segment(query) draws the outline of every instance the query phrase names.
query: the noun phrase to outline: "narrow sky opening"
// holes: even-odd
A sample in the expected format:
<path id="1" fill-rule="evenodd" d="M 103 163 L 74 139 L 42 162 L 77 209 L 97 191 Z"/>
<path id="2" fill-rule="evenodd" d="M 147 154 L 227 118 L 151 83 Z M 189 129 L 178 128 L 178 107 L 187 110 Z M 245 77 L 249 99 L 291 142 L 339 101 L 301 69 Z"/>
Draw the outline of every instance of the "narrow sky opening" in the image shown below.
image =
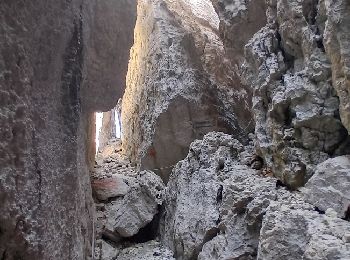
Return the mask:
<path id="1" fill-rule="evenodd" d="M 99 147 L 99 138 L 102 126 L 103 117 L 103 113 L 95 113 L 96 123 L 95 122 L 96 130 L 96 136 L 95 140 L 96 148 L 96 154 L 97 154 Z"/>

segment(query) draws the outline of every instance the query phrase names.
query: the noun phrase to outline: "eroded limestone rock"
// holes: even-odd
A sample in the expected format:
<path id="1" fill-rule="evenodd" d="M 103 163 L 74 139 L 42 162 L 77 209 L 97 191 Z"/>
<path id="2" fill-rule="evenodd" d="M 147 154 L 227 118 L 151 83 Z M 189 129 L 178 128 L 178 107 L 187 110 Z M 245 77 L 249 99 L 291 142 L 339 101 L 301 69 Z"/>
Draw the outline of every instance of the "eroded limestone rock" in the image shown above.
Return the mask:
<path id="1" fill-rule="evenodd" d="M 165 218 L 162 238 L 165 244 L 173 250 L 177 259 L 192 259 L 198 257 L 198 259 L 239 259 L 243 256 L 250 260 L 256 255 L 262 218 L 266 208 L 277 195 L 276 180 L 272 178 L 264 178 L 256 171 L 243 164 L 244 159 L 243 146 L 231 136 L 220 133 L 209 133 L 200 141 L 196 141 L 191 145 L 189 155 L 174 168 L 168 183 L 165 202 Z"/>
<path id="2" fill-rule="evenodd" d="M 123 237 L 130 237 L 137 234 L 140 229 L 144 227 L 152 221 L 154 217 L 158 212 L 158 206 L 162 205 L 163 197 L 163 193 L 164 185 L 159 176 L 149 171 L 142 171 L 135 176 L 128 178 L 127 183 L 131 190 L 123 197 L 110 202 L 111 203 L 106 204 L 107 221 L 106 228 L 116 232 Z"/>
<path id="3" fill-rule="evenodd" d="M 241 86 L 238 79 L 227 62 L 221 40 L 216 34 L 215 21 L 210 18 L 216 13 L 211 9 L 202 8 L 200 13 L 191 8 L 190 1 L 156 0 L 158 1 L 142 0 L 139 4 L 138 18 L 135 33 L 135 43 L 132 50 L 127 80 L 127 88 L 123 100 L 122 120 L 123 124 L 123 142 L 125 151 L 130 158 L 144 169 L 154 170 L 166 182 L 173 166 L 186 156 L 190 143 L 211 131 L 235 132 L 238 138 L 244 139 L 253 126 L 249 109 L 250 103 L 248 89 Z M 204 1 L 204 6 L 209 5 L 210 1 Z M 209 11 L 213 12 L 210 16 L 205 14 Z"/>
<path id="4" fill-rule="evenodd" d="M 315 166 L 329 158 L 329 154 L 343 154 L 348 151 L 342 145 L 347 142 L 348 134 L 338 117 L 339 101 L 331 80 L 332 70 L 331 63 L 324 50 L 321 29 L 324 24 L 323 20 L 315 20 L 316 15 L 321 12 L 321 6 L 315 2 L 301 1 L 273 1 L 268 4 L 267 13 L 269 23 L 258 32 L 247 44 L 245 50 L 246 62 L 242 65 L 243 79 L 254 88 L 253 108 L 256 121 L 256 145 L 260 154 L 278 178 L 288 185 L 294 188 L 301 186 L 311 177 L 314 172 Z"/>
<path id="5" fill-rule="evenodd" d="M 94 214 L 89 175 L 89 161 L 94 154 L 92 131 L 93 122 L 90 112 L 110 106 L 114 107 L 117 101 L 111 98 L 107 104 L 105 95 L 107 91 L 118 93 L 118 88 L 122 89 L 122 85 L 115 85 L 116 80 L 125 78 L 125 72 L 136 12 L 136 1 L 84 1 L 80 0 L 62 1 L 49 0 L 45 1 L 1 1 L 0 8 L 0 166 L 0 259 L 46 260 L 67 259 L 85 260 L 91 257 L 93 218 Z M 124 9 L 121 4 L 127 2 L 130 8 Z M 115 57 L 127 57 L 119 60 L 117 66 Z M 113 23 L 120 18 L 123 23 Z M 113 34 L 117 29 L 121 34 Z M 109 19 L 112 15 L 115 19 Z"/>
<path id="6" fill-rule="evenodd" d="M 348 238 L 350 230 L 350 223 L 333 216 L 321 215 L 313 209 L 312 205 L 293 200 L 288 203 L 286 201 L 272 202 L 266 213 L 260 235 L 259 250 L 257 259 L 265 260 L 284 259 L 288 260 L 301 259 L 315 260 L 316 259 L 348 259 L 350 256 L 350 242 Z"/>
<path id="7" fill-rule="evenodd" d="M 151 241 L 146 243 L 145 243 L 133 246 L 134 247 L 127 248 L 121 251 L 116 259 L 117 260 L 171 260 L 175 260 L 175 258 L 173 258 L 173 253 L 169 250 L 163 247 L 159 242 L 155 241 Z"/>
<path id="8" fill-rule="evenodd" d="M 166 191 L 164 214 L 164 222 L 161 229 L 161 237 L 164 244 L 174 251 L 176 259 L 192 259 L 197 258 L 202 260 L 221 259 L 273 259 L 300 259 L 304 257 L 308 259 L 348 259 L 350 223 L 337 217 L 337 213 L 332 210 L 328 210 L 325 215 L 313 205 L 306 203 L 303 196 L 298 192 L 287 191 L 279 180 L 269 177 L 263 177 L 262 172 L 254 170 L 245 164 L 249 159 L 241 144 L 230 136 L 222 133 L 208 133 L 203 140 L 198 140 L 191 144 L 189 155 L 175 167 L 171 175 Z M 333 184 L 343 179 L 333 176 Z M 344 187 L 349 185 L 344 179 Z"/>
<path id="9" fill-rule="evenodd" d="M 318 15 L 317 19 L 321 21 L 326 21 L 321 30 L 324 36 L 324 40 L 325 50 L 331 62 L 332 70 L 332 79 L 333 85 L 336 90 L 339 97 L 340 103 L 339 109 L 341 118 L 344 125 L 350 133 L 350 130 L 350 83 L 350 6 L 348 1 L 344 0 L 320 0 L 319 7 L 322 12 Z"/>
<path id="10" fill-rule="evenodd" d="M 338 215 L 338 217 L 345 218 L 346 214 L 350 214 L 350 156 L 342 156 L 327 160 L 316 167 L 315 173 L 302 190 L 305 195 L 305 200 L 310 203 L 319 208 L 320 210 L 325 211 L 330 208 L 336 211 Z"/>

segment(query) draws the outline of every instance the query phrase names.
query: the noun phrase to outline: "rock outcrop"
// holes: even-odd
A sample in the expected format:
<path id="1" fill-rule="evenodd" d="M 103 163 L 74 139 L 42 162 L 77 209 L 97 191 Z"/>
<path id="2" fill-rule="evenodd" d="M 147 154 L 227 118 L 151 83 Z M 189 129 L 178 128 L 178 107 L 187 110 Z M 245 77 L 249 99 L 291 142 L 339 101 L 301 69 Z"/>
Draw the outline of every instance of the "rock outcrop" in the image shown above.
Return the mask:
<path id="1" fill-rule="evenodd" d="M 99 204 L 97 230 L 97 237 L 99 241 L 102 237 L 110 242 L 116 243 L 128 240 L 143 240 L 148 241 L 143 236 L 152 239 L 157 232 L 157 227 L 151 223 L 157 223 L 159 210 L 164 198 L 164 191 L 165 187 L 160 177 L 151 171 L 143 171 L 139 172 L 122 156 L 121 143 L 118 141 L 110 141 L 109 145 L 104 148 L 97 156 L 97 163 L 92 174 L 93 178 L 92 183 L 93 193 L 96 199 Z M 103 248 L 104 242 L 98 241 L 100 252 L 100 258 L 104 254 L 110 254 L 109 246 L 105 245 L 107 252 Z M 156 230 L 149 230 L 154 227 Z M 150 228 L 145 227 L 150 224 Z"/>
<path id="2" fill-rule="evenodd" d="M 350 258 L 350 0 L 122 0 L 18 1 L 2 0 L 0 9 L 0 260 L 59 260 L 107 260 L 147 259 L 172 260 L 271 259 L 342 260 Z M 95 112 L 104 112 L 102 131 L 97 134 Z M 116 121 L 122 117 L 123 140 L 116 139 Z M 99 149 L 95 155 L 95 140 L 98 135 Z"/>
<path id="3" fill-rule="evenodd" d="M 327 0 L 320 0 L 319 5 L 320 15 L 316 18 L 320 23 L 325 22 L 323 26 L 319 29 L 324 36 L 324 44 L 326 53 L 330 60 L 332 69 L 332 86 L 336 89 L 340 104 L 339 109 L 341 118 L 344 125 L 350 134 L 350 106 L 349 102 L 350 84 L 350 76 L 349 72 L 350 64 L 350 6 L 348 1 L 344 0 L 331 1 Z"/>
<path id="4" fill-rule="evenodd" d="M 161 226 L 161 241 L 173 251 L 176 259 L 199 259 L 203 260 L 216 259 L 301 259 L 304 255 L 311 259 L 346 259 L 350 245 L 347 239 L 350 229 L 350 223 L 337 217 L 330 208 L 327 212 L 330 217 L 324 215 L 314 205 L 306 203 L 299 192 L 290 192 L 275 178 L 262 176 L 263 171 L 254 170 L 246 165 L 246 152 L 241 144 L 230 136 L 220 133 L 209 133 L 200 141 L 196 141 L 191 145 L 189 155 L 175 167 L 168 183 L 164 205 L 164 220 Z M 320 189 L 328 187 L 326 183 L 322 183 Z M 330 245 L 334 246 L 334 251 L 326 249 Z"/>
<path id="5" fill-rule="evenodd" d="M 350 217 L 350 207 L 350 191 L 349 187 L 350 179 L 350 156 L 343 156 L 327 160 L 316 167 L 315 173 L 312 178 L 308 181 L 303 189 L 303 193 L 305 194 L 305 200 L 315 206 L 320 210 L 325 212 L 329 209 L 335 210 L 340 218 Z"/>
<path id="6" fill-rule="evenodd" d="M 136 1 L 85 1 L 77 0 L 67 1 L 1 1 L 0 8 L 0 177 L 0 259 L 89 259 L 91 252 L 93 221 L 93 210 L 88 165 L 94 153 L 91 147 L 94 142 L 92 138 L 89 124 L 93 126 L 92 112 L 98 109 L 112 108 L 116 104 L 116 100 L 106 106 L 104 92 L 112 90 L 118 94 L 117 88 L 123 89 L 123 85 L 115 86 L 114 81 L 108 81 L 118 73 L 123 78 L 127 65 L 127 60 L 136 14 Z M 117 64 L 109 53 L 112 48 L 115 56 L 122 57 Z M 120 20 L 125 26 L 117 26 L 113 23 L 125 17 L 128 19 Z M 120 5 L 127 2 L 129 7 L 125 9 Z M 108 19 L 123 13 L 123 17 Z M 121 31 L 118 37 L 115 33 L 115 28 Z M 101 41 L 96 44 L 92 44 L 97 38 Z M 108 56 L 102 55 L 108 48 Z M 117 15 L 114 10 L 120 10 Z"/>
<path id="7" fill-rule="evenodd" d="M 350 223 L 336 217 L 331 211 L 326 215 L 321 215 L 313 209 L 313 207 L 309 204 L 291 200 L 287 205 L 286 201 L 276 202 L 272 202 L 266 213 L 261 231 L 260 238 L 258 255 L 257 259 L 262 260 L 267 260 L 284 259 L 288 260 L 301 259 L 313 260 L 320 259 L 349 259 L 350 255 L 350 242 L 349 238 L 350 230 Z"/>
<path id="8" fill-rule="evenodd" d="M 335 65 L 334 59 L 341 60 L 339 50 L 334 47 L 325 48 L 324 44 L 332 34 L 326 30 L 332 28 L 332 22 L 338 14 L 347 12 L 349 8 L 344 1 L 335 1 L 339 4 L 323 1 L 269 1 L 265 3 L 261 1 L 234 1 L 229 2 L 215 1 L 221 20 L 220 28 L 227 53 L 234 52 L 233 59 L 240 56 L 237 50 L 244 48 L 244 59 L 239 58 L 237 69 L 243 83 L 252 87 L 254 93 L 253 98 L 253 107 L 256 124 L 256 146 L 260 155 L 278 178 L 291 187 L 296 188 L 303 185 L 314 174 L 315 166 L 324 161 L 334 154 L 342 155 L 348 152 L 347 144 L 349 138 L 346 129 L 339 118 L 339 107 L 344 121 L 347 106 L 338 102 L 344 99 L 344 94 L 338 90 L 346 88 L 346 81 L 342 72 L 346 66 L 346 51 L 344 57 L 344 66 Z M 247 34 L 257 31 L 251 38 L 243 37 L 247 42 L 241 41 L 233 43 L 231 32 L 238 28 L 257 13 L 259 17 L 266 17 L 267 25 L 263 26 L 264 20 L 260 18 L 248 27 Z M 338 23 L 345 28 L 346 17 Z M 339 5 L 341 10 L 334 13 L 334 8 Z M 262 13 L 266 8 L 266 16 Z M 259 24 L 263 27 L 258 30 Z"/>
<path id="9" fill-rule="evenodd" d="M 250 120 L 248 90 L 242 87 L 226 61 L 221 41 L 216 34 L 215 21 L 215 13 L 209 1 L 205 1 L 201 4 L 208 9 L 192 10 L 190 1 L 144 0 L 139 2 L 138 18 L 135 30 L 135 43 L 132 50 L 127 79 L 127 87 L 122 106 L 123 138 L 123 145 L 128 156 L 142 168 L 154 170 L 167 182 L 172 166 L 186 156 L 190 143 L 211 131 L 220 131 L 232 133 L 236 133 L 237 138 L 245 139 L 247 134 L 254 127 Z"/>
<path id="10" fill-rule="evenodd" d="M 242 259 L 252 259 L 257 253 L 261 223 L 266 208 L 269 204 L 270 200 L 274 200 L 277 195 L 276 180 L 259 176 L 257 171 L 250 168 L 242 163 L 245 159 L 245 153 L 242 145 L 230 136 L 220 133 L 210 133 L 201 141 L 196 141 L 191 145 L 189 155 L 175 167 L 168 183 L 165 203 L 165 217 L 162 241 L 174 251 L 176 259 Z"/>
<path id="11" fill-rule="evenodd" d="M 147 259 L 158 260 L 175 260 L 175 258 L 173 258 L 173 253 L 169 250 L 165 248 L 158 242 L 154 241 L 151 241 L 146 243 L 137 245 L 137 246 L 131 248 L 127 248 L 121 251 L 118 255 L 116 259 L 117 260 L 143 260 Z"/>

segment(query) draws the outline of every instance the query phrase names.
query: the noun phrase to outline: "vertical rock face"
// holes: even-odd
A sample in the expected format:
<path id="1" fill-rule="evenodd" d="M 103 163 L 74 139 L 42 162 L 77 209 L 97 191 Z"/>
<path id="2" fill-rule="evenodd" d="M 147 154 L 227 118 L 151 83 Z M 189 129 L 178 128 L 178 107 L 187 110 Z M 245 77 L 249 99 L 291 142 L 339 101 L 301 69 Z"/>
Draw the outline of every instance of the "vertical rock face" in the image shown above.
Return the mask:
<path id="1" fill-rule="evenodd" d="M 211 0 L 220 19 L 219 31 L 225 47 L 226 52 L 232 61 L 234 66 L 237 66 L 244 61 L 244 47 L 254 34 L 261 29 L 261 27 L 265 26 L 267 22 L 266 13 L 266 7 L 265 0 L 247 0 Z"/>
<path id="2" fill-rule="evenodd" d="M 195 138 L 200 138 L 206 133 L 214 130 L 235 133 L 239 138 L 244 139 L 253 126 L 250 121 L 248 90 L 241 87 L 237 78 L 226 62 L 222 43 L 216 33 L 217 18 L 209 1 L 204 1 L 203 6 L 210 9 L 191 9 L 191 1 L 143 0 L 139 2 L 137 23 L 135 31 L 135 42 L 131 55 L 127 80 L 127 88 L 123 100 L 122 120 L 123 124 L 124 149 L 128 155 L 143 168 L 155 170 L 167 181 L 169 172 L 175 163 L 185 157 L 190 144 Z"/>
<path id="3" fill-rule="evenodd" d="M 98 1 L 96 0 L 91 2 L 86 9 L 88 25 L 84 28 L 87 36 L 86 43 L 88 48 L 84 70 L 85 74 L 84 88 L 82 88 L 82 99 L 84 104 L 86 104 L 86 110 L 93 111 L 108 111 L 115 107 L 118 100 L 123 95 L 125 88 L 125 82 L 130 54 L 130 48 L 133 42 L 133 33 L 135 25 L 137 0 L 110 0 Z"/>
<path id="4" fill-rule="evenodd" d="M 328 203 L 326 214 L 314 206 L 324 205 L 327 195 L 328 182 L 318 182 L 318 195 L 322 200 L 308 199 L 312 204 L 306 203 L 299 192 L 292 192 L 283 187 L 280 181 L 272 177 L 264 177 L 259 170 L 254 170 L 247 166 L 247 155 L 251 153 L 249 146 L 244 148 L 240 143 L 231 136 L 220 133 L 209 133 L 201 140 L 197 140 L 191 144 L 190 151 L 187 157 L 174 168 L 167 186 L 164 204 L 164 220 L 161 226 L 161 241 L 173 251 L 176 259 L 198 259 L 202 260 L 225 259 L 326 259 L 345 259 L 349 258 L 350 234 L 350 223 L 337 217 L 336 204 Z M 335 196 L 327 201 L 341 200 L 346 204 L 347 192 L 336 182 L 344 180 L 348 166 L 348 157 L 340 157 L 333 161 L 333 165 L 337 169 L 337 173 L 332 182 L 333 186 L 328 191 L 333 191 Z M 330 162 L 319 165 L 319 168 L 330 168 Z"/>
<path id="5" fill-rule="evenodd" d="M 347 63 L 346 37 L 339 37 L 348 30 L 349 26 L 345 25 L 349 8 L 345 1 L 267 1 L 265 9 L 263 1 L 250 1 L 242 3 L 238 1 L 225 2 L 213 1 L 216 5 L 221 19 L 221 34 L 224 39 L 226 51 L 234 54 L 233 59 L 237 62 L 242 82 L 252 87 L 254 93 L 253 98 L 253 107 L 256 124 L 256 145 L 261 155 L 277 177 L 293 188 L 303 185 L 313 175 L 315 166 L 334 155 L 344 154 L 349 151 L 345 147 L 349 138 L 346 130 L 347 120 L 348 101 L 345 102 L 347 83 L 346 69 Z M 241 44 L 245 44 L 244 59 L 236 52 L 238 42 L 227 40 L 242 23 L 248 24 L 248 34 L 257 31 L 259 24 L 263 27 L 250 38 L 243 36 Z M 249 18 L 259 13 L 258 17 L 263 17 L 266 8 L 267 26 L 262 26 L 265 20 L 261 19 L 254 26 L 249 23 Z M 330 40 L 335 37 L 342 40 Z M 335 26 L 334 20 L 340 21 Z M 337 20 L 337 16 L 341 17 L 345 17 Z M 342 120 L 339 117 L 339 108 Z M 339 11 L 335 11 L 336 5 Z"/>
<path id="6" fill-rule="evenodd" d="M 118 100 L 105 105 L 102 93 L 116 86 L 109 71 L 105 71 L 104 66 L 123 75 L 126 65 L 125 58 L 116 65 L 112 58 L 108 59 L 102 54 L 106 42 L 115 49 L 115 54 L 122 52 L 117 47 L 131 45 L 131 40 L 121 43 L 116 40 L 115 33 L 111 34 L 115 25 L 94 16 L 103 13 L 107 19 L 115 9 L 122 10 L 121 6 L 115 1 L 108 7 L 98 1 L 50 1 L 2 1 L 0 5 L 0 78 L 0 166 L 0 259 L 88 259 L 91 251 L 93 211 L 88 171 L 89 156 L 87 148 L 91 142 L 91 132 L 87 124 L 91 122 L 90 111 L 107 107 L 112 108 Z M 129 1 L 128 13 L 129 22 L 123 34 L 131 34 L 133 11 L 134 1 Z M 110 76 L 100 85 L 93 81 L 104 77 L 105 73 Z M 97 93 L 92 101 L 86 96 L 89 91 Z M 101 45 L 92 44 L 94 37 L 101 39 Z M 105 30 L 99 35 L 100 29 Z"/>
<path id="7" fill-rule="evenodd" d="M 341 118 L 344 125 L 350 133 L 350 105 L 349 101 L 350 97 L 350 28 L 350 2 L 343 0 L 321 0 L 319 6 L 324 13 L 317 18 L 322 21 L 326 20 L 326 24 L 320 29 L 324 34 L 324 43 L 326 52 L 330 60 L 332 68 L 332 79 L 333 85 L 337 92 L 340 101 L 340 105 L 339 109 Z"/>

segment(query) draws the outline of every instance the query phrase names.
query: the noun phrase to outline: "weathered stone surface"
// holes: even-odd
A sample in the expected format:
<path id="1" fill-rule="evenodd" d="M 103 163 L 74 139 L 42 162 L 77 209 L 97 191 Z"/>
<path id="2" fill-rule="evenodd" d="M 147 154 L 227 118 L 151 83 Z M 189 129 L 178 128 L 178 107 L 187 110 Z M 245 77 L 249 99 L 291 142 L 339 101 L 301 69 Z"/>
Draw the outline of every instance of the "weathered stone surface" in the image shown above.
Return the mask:
<path id="1" fill-rule="evenodd" d="M 116 129 L 115 108 L 110 111 L 102 113 L 103 116 L 102 121 L 102 125 L 99 133 L 99 137 L 98 139 L 99 145 L 98 147 L 100 151 L 104 149 L 106 147 L 105 146 L 109 145 L 110 140 L 112 140 L 116 138 Z"/>
<path id="2" fill-rule="evenodd" d="M 220 133 L 208 133 L 202 141 L 196 141 L 191 145 L 189 155 L 174 168 L 168 184 L 165 202 L 165 216 L 162 239 L 174 252 L 177 259 L 231 259 L 253 259 L 257 252 L 261 224 L 264 213 L 271 200 L 277 197 L 276 180 L 271 178 L 264 178 L 258 175 L 258 172 L 242 164 L 245 155 L 241 144 L 230 136 Z"/>
<path id="3" fill-rule="evenodd" d="M 245 49 L 246 62 L 242 66 L 243 75 L 242 79 L 254 88 L 253 106 L 256 123 L 256 145 L 260 154 L 276 176 L 285 183 L 294 188 L 301 186 L 312 176 L 316 165 L 329 158 L 329 154 L 345 154 L 343 144 L 347 142 L 348 134 L 338 117 L 339 101 L 331 81 L 332 71 L 331 63 L 323 49 L 321 29 L 324 24 L 323 20 L 316 21 L 315 18 L 321 7 L 315 2 L 301 1 L 271 1 L 267 7 L 268 25 L 263 28 L 250 40 Z"/>
<path id="4" fill-rule="evenodd" d="M 350 214 L 350 156 L 342 156 L 327 160 L 316 167 L 315 173 L 302 190 L 305 196 L 305 200 L 310 203 L 319 208 L 320 210 L 325 211 L 330 208 L 336 211 L 338 215 L 338 217 L 345 218 L 346 214 Z"/>
<path id="5" fill-rule="evenodd" d="M 135 43 L 132 50 L 127 79 L 127 88 L 123 100 L 122 118 L 123 126 L 123 145 L 128 156 L 142 168 L 154 170 L 167 182 L 172 166 L 186 156 L 190 142 L 211 131 L 235 132 L 238 138 L 244 139 L 253 126 L 250 121 L 248 90 L 241 87 L 237 77 L 232 70 L 225 57 L 223 45 L 216 33 L 213 8 L 194 11 L 191 7 L 190 1 L 156 0 L 158 1 L 143 0 L 139 2 L 137 25 L 135 29 Z M 210 1 L 204 1 L 202 6 L 210 6 Z"/>
<path id="6" fill-rule="evenodd" d="M 239 66 L 244 60 L 244 47 L 255 33 L 259 31 L 267 23 L 266 10 L 266 5 L 264 0 L 224 0 L 212 0 L 215 9 L 218 14 L 220 21 L 219 29 L 220 33 L 220 37 L 223 41 L 225 50 L 233 64 L 232 69 L 237 69 L 233 66 Z"/>
<path id="7" fill-rule="evenodd" d="M 106 229 L 117 232 L 121 237 L 131 237 L 137 234 L 140 229 L 144 227 L 152 221 L 154 217 L 158 212 L 158 206 L 162 204 L 164 185 L 160 177 L 149 171 L 143 171 L 132 177 L 128 178 L 127 183 L 130 188 L 129 192 L 123 197 L 118 198 L 106 204 L 106 212 L 107 218 Z"/>
<path id="8" fill-rule="evenodd" d="M 84 86 L 82 89 L 82 100 L 84 109 L 95 112 L 109 111 L 116 106 L 118 99 L 122 97 L 126 85 L 125 81 L 127 72 L 130 49 L 133 43 L 133 33 L 136 20 L 136 16 L 137 0 L 110 0 L 98 1 L 91 1 L 91 7 L 87 8 L 88 10 L 87 18 L 88 24 L 85 29 L 88 38 L 86 45 L 87 50 L 84 71 L 86 76 L 84 78 Z"/>
<path id="9" fill-rule="evenodd" d="M 341 118 L 344 125 L 350 133 L 350 130 L 350 83 L 350 5 L 348 1 L 344 0 L 320 0 L 319 7 L 322 12 L 318 15 L 317 19 L 322 22 L 326 21 L 321 28 L 321 33 L 323 31 L 325 50 L 331 62 L 332 70 L 332 79 L 333 85 L 336 90 L 339 97 L 340 103 L 339 109 Z"/>
<path id="10" fill-rule="evenodd" d="M 154 241 L 151 241 L 146 243 L 137 245 L 126 249 L 122 250 L 116 259 L 117 260 L 152 260 L 175 260 L 175 258 L 173 258 L 173 253 L 169 250 L 165 248 L 158 242 Z"/>
<path id="11" fill-rule="evenodd" d="M 108 243 L 103 240 L 99 240 L 96 242 L 95 255 L 95 259 L 98 260 L 115 260 L 117 256 L 120 251 L 119 249 Z"/>
<path id="12" fill-rule="evenodd" d="M 349 255 L 349 246 L 348 235 L 350 231 L 350 224 L 336 216 L 336 212 L 327 211 L 327 216 L 319 213 L 314 206 L 305 202 L 303 196 L 298 192 L 291 192 L 280 186 L 281 182 L 274 178 L 264 177 L 259 172 L 252 169 L 243 164 L 247 159 L 247 155 L 240 144 L 230 136 L 220 133 L 211 133 L 206 135 L 202 141 L 196 141 L 191 145 L 189 155 L 175 167 L 171 175 L 166 191 L 164 221 L 161 230 L 161 237 L 164 244 L 174 251 L 176 259 L 192 259 L 197 258 L 202 260 L 223 259 L 291 259 L 346 259 Z"/>
<path id="13" fill-rule="evenodd" d="M 102 233 L 106 230 L 108 236 L 115 237 L 119 240 L 124 237 L 132 237 L 153 220 L 163 202 L 163 194 L 165 187 L 160 177 L 150 171 L 146 171 L 138 172 L 122 154 L 121 145 L 120 140 L 110 140 L 109 144 L 97 154 L 96 161 L 97 163 L 92 173 L 93 179 L 92 184 L 93 192 L 99 200 L 104 201 L 103 210 L 98 211 L 102 216 L 98 222 L 99 229 L 97 233 Z"/>
<path id="14" fill-rule="evenodd" d="M 126 195 L 130 190 L 130 187 L 126 184 L 124 180 L 124 176 L 114 174 L 112 177 L 99 180 L 93 180 L 92 183 L 92 188 L 96 195 L 97 199 L 101 201 L 105 201 L 109 199 Z"/>
<path id="15" fill-rule="evenodd" d="M 322 215 L 315 211 L 311 205 L 292 200 L 288 204 L 284 201 L 276 202 L 272 202 L 264 218 L 260 236 L 259 250 L 257 259 L 266 260 L 284 259 L 288 260 L 301 259 L 313 260 L 330 259 L 334 259 L 341 260 L 350 258 L 350 242 L 348 238 L 350 230 L 350 223 L 341 219 L 332 216 Z"/>
<path id="16" fill-rule="evenodd" d="M 87 101 L 82 112 L 81 101 L 87 99 L 84 84 L 86 72 L 91 69 L 88 59 L 93 51 L 95 60 L 100 60 L 99 64 L 94 63 L 94 70 L 105 71 L 106 60 L 100 56 L 99 47 L 104 48 L 103 44 L 91 46 L 90 41 L 99 37 L 98 22 L 93 23 L 92 18 L 97 12 L 97 1 L 83 1 L 79 0 L 65 1 L 5 1 L 0 2 L 0 166 L 0 259 L 53 259 L 88 259 L 91 255 L 93 209 L 88 166 L 91 159 L 91 132 L 87 123 L 92 123 L 90 111 L 98 107 Z M 95 100 L 104 100 L 104 92 L 106 84 L 96 86 Z M 111 36 L 110 32 L 99 32 L 102 38 Z M 124 14 L 136 17 L 134 12 L 130 9 Z M 122 50 L 115 48 L 115 55 L 122 55 Z M 113 23 L 101 27 L 108 28 L 116 27 Z M 99 12 L 109 12 L 100 5 Z M 121 9 L 117 1 L 113 1 L 117 9 Z M 131 34 L 131 30 L 125 30 L 125 34 Z"/>

